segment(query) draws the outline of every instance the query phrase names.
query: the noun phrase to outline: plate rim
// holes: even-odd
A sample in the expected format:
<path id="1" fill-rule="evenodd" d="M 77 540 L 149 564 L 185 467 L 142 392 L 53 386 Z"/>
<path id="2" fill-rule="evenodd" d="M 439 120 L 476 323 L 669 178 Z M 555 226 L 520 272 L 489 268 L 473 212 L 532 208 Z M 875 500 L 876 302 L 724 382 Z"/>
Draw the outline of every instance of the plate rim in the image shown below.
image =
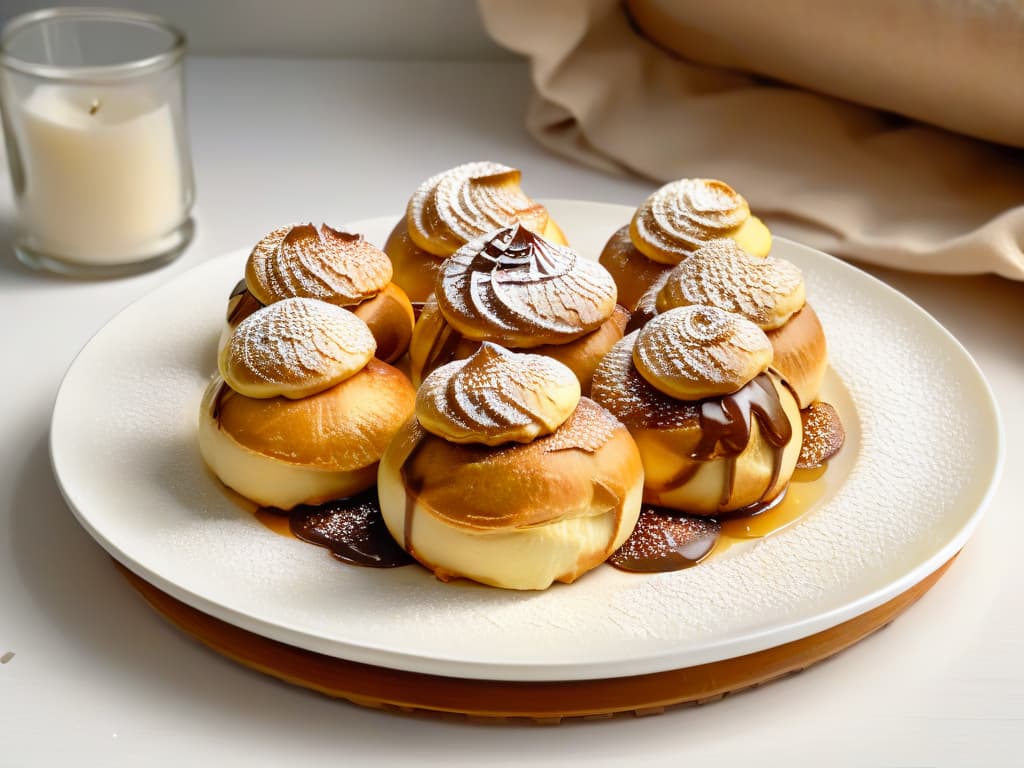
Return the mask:
<path id="1" fill-rule="evenodd" d="M 323 638 L 291 628 L 267 623 L 170 581 L 112 543 L 77 505 L 61 477 L 57 447 L 58 418 L 70 374 L 81 357 L 108 328 L 133 307 L 178 284 L 196 278 L 196 271 L 215 268 L 214 264 L 240 258 L 249 247 L 231 250 L 209 259 L 181 273 L 126 305 L 89 338 L 67 366 L 53 402 L 48 444 L 51 465 L 60 494 L 78 522 L 109 555 L 147 582 L 199 610 L 265 637 L 338 658 L 402 670 L 469 679 L 516 681 L 560 681 L 631 676 L 680 668 L 750 653 L 806 637 L 873 609 L 927 578 L 958 552 L 977 528 L 999 487 L 1005 463 L 1005 435 L 998 405 L 987 379 L 969 351 L 924 308 L 893 287 L 855 265 L 787 238 L 772 236 L 775 240 L 838 264 L 888 295 L 888 299 L 905 302 L 949 342 L 985 396 L 986 416 L 991 418 L 994 462 L 978 505 L 954 535 L 928 559 L 917 564 L 901 577 L 830 610 L 794 621 L 790 620 L 781 628 L 756 628 L 715 646 L 718 652 L 681 666 L 672 660 L 681 656 L 678 648 L 647 654 L 619 670 L 608 670 L 608 662 L 578 663 L 567 672 L 565 662 L 509 661 L 486 663 L 430 654 L 420 654 L 349 644 L 342 650 L 333 639 L 324 646 Z M 552 208 L 581 206 L 630 216 L 633 207 L 621 204 L 570 199 L 542 199 L 545 204 Z M 400 213 L 357 220 L 346 226 L 364 229 L 396 220 Z"/>

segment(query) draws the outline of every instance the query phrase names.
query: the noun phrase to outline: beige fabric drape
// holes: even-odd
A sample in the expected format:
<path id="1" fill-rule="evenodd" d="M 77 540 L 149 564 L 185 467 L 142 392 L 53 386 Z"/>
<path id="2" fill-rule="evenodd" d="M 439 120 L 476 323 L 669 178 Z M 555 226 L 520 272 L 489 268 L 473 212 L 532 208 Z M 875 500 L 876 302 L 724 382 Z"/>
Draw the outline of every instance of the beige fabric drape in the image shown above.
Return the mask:
<path id="1" fill-rule="evenodd" d="M 774 3 L 631 0 L 632 18 L 619 0 L 478 0 L 486 29 L 501 45 L 529 57 L 536 96 L 526 120 L 532 133 L 549 148 L 609 171 L 631 171 L 661 182 L 682 177 L 720 177 L 743 194 L 758 214 L 810 244 L 836 254 L 901 269 L 946 273 L 994 273 L 1024 281 L 1024 151 L 1007 144 L 1024 145 L 1024 5 L 1013 0 L 862 0 L 780 0 Z M 1001 141 L 988 142 L 895 115 L 894 110 Z M 888 112 L 827 96 L 822 91 L 861 100 Z M 855 67 L 857 51 L 870 66 Z M 782 77 L 816 91 L 779 82 Z M 967 10 L 951 18 L 954 6 Z M 646 27 L 659 44 L 640 32 Z"/>

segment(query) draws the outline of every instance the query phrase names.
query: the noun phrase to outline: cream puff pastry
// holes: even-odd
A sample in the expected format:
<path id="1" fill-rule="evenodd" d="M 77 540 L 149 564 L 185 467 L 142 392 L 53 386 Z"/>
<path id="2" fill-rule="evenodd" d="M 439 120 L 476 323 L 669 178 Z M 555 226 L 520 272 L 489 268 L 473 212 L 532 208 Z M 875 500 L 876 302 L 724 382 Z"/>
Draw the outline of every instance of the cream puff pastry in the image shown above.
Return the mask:
<path id="1" fill-rule="evenodd" d="M 643 479 L 640 457 L 629 433 L 608 411 L 581 395 L 578 382 L 570 369 L 547 357 L 513 352 L 486 342 L 469 358 L 444 365 L 425 379 L 416 399 L 416 416 L 404 425 L 381 459 L 378 487 L 381 509 L 386 525 L 398 543 L 442 580 L 460 577 L 503 588 L 523 590 L 545 589 L 555 581 L 571 582 L 604 561 L 629 536 L 639 516 Z"/>
<path id="2" fill-rule="evenodd" d="M 336 230 L 324 224 L 319 228 L 306 224 L 278 228 L 265 236 L 253 249 L 246 263 L 245 278 L 236 286 L 229 299 L 226 330 L 222 342 L 238 324 L 255 310 L 281 300 L 295 297 L 316 299 L 349 309 L 365 322 L 376 339 L 378 358 L 390 363 L 404 354 L 408 346 L 414 322 L 413 309 L 407 296 L 392 280 L 392 265 L 385 253 L 368 242 L 360 235 Z"/>
<path id="3" fill-rule="evenodd" d="M 201 403 L 198 434 L 200 451 L 208 466 L 225 485 L 259 505 L 287 510 L 301 504 L 317 504 L 359 493 L 375 484 L 378 461 L 393 436 L 414 411 L 415 391 L 403 373 L 374 357 L 375 342 L 366 324 L 348 310 L 314 299 L 290 298 L 271 304 L 242 320 L 219 356 L 220 375 L 208 387 Z"/>
<path id="4" fill-rule="evenodd" d="M 434 289 L 436 275 L 444 260 L 468 242 L 494 229 L 518 223 L 554 242 L 564 244 L 565 237 L 544 206 L 530 199 L 520 188 L 521 174 L 519 170 L 497 163 L 484 161 L 464 164 L 435 175 L 421 184 L 408 202 L 406 214 L 396 225 L 383 248 L 394 264 L 395 280 L 415 303 L 425 301 Z"/>
<path id="5" fill-rule="evenodd" d="M 734 240 L 717 240 L 702 246 L 690 257 L 676 266 L 641 299 L 637 314 L 643 317 L 652 307 L 657 314 L 681 306 L 708 305 L 740 314 L 765 331 L 773 347 L 772 365 L 795 391 L 801 408 L 805 408 L 817 399 L 827 366 L 827 346 L 824 331 L 816 313 L 806 301 L 805 283 L 801 270 L 789 261 L 771 256 L 760 258 L 745 252 Z"/>
<path id="6" fill-rule="evenodd" d="M 696 305 L 674 309 L 657 316 L 642 329 L 628 335 L 612 349 L 595 371 L 591 396 L 625 424 L 637 443 L 645 470 L 644 502 L 707 517 L 772 502 L 785 488 L 797 463 L 802 437 L 800 411 L 792 391 L 770 367 L 773 349 L 763 330 L 741 316 L 712 307 Z"/>
<path id="7" fill-rule="evenodd" d="M 410 346 L 410 366 L 413 383 L 420 383 L 432 370 L 452 360 L 467 357 L 484 341 L 554 357 L 570 367 L 580 380 L 584 393 L 589 391 L 590 378 L 600 358 L 621 338 L 629 315 L 616 302 L 616 289 L 610 275 L 597 263 L 581 258 L 571 248 L 549 242 L 519 224 L 490 232 L 460 248 L 437 273 L 433 299 L 427 303 L 417 323 Z"/>
<path id="8" fill-rule="evenodd" d="M 725 182 L 709 179 L 681 179 L 662 186 L 637 209 L 629 225 L 615 232 L 604 247 L 599 260 L 613 276 L 619 290 L 619 302 L 628 309 L 634 309 L 642 296 L 658 278 L 709 240 L 723 238 L 733 239 L 751 254 L 766 256 L 771 249 L 771 234 L 758 217 L 752 215 L 746 200 Z"/>

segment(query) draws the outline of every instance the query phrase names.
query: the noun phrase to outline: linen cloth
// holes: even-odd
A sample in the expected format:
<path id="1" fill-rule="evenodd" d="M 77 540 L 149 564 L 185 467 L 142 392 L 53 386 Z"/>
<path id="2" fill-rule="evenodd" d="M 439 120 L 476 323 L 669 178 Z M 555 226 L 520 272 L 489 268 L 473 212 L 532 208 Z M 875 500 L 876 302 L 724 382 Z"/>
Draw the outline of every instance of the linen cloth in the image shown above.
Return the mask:
<path id="1" fill-rule="evenodd" d="M 526 119 L 530 132 L 548 148 L 609 172 L 634 172 L 659 182 L 685 177 L 719 178 L 731 184 L 766 222 L 807 243 L 837 255 L 896 268 L 935 273 L 994 273 L 1024 281 L 1024 94 L 1024 5 L 1014 0 L 778 0 L 774 2 L 675 0 L 478 0 L 485 28 L 498 43 L 529 58 L 535 95 Z"/>

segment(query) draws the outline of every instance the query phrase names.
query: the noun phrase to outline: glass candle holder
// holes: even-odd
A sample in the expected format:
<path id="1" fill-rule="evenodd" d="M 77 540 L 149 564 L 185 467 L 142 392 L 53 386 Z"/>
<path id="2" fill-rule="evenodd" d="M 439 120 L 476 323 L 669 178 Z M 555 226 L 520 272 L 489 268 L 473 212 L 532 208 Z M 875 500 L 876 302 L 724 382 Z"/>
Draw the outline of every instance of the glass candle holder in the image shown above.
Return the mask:
<path id="1" fill-rule="evenodd" d="M 173 260 L 191 240 L 194 184 L 184 116 L 182 67 L 185 37 L 158 17 L 126 11 L 89 8 L 57 8 L 12 18 L 0 34 L 0 108 L 18 216 L 17 257 L 29 266 L 79 276 L 117 276 L 141 271 Z"/>

